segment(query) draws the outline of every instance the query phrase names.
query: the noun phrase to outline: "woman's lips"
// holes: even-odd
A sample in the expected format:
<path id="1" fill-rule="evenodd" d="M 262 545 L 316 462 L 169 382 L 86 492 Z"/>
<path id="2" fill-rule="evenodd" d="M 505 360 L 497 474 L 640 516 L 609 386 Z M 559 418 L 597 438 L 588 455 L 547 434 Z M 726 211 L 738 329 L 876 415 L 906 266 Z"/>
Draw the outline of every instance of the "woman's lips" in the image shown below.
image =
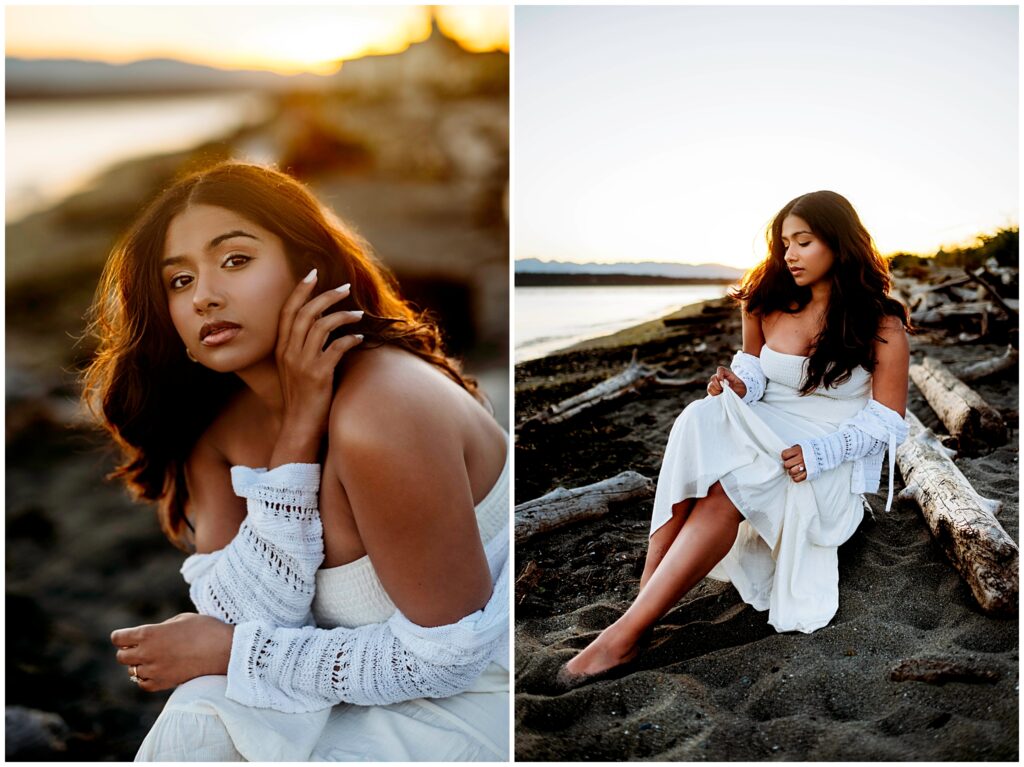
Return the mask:
<path id="1" fill-rule="evenodd" d="M 218 346 L 229 342 L 240 332 L 241 327 L 235 326 L 212 332 L 208 335 L 200 342 L 206 346 Z"/>

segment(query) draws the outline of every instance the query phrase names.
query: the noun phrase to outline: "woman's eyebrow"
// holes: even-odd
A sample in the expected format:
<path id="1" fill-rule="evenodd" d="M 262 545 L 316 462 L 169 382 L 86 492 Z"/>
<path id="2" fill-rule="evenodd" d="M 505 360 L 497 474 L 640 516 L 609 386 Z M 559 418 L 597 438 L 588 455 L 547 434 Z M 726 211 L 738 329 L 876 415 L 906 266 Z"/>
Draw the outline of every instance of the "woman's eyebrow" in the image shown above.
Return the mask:
<path id="1" fill-rule="evenodd" d="M 222 242 L 235 237 L 247 237 L 260 242 L 260 239 L 249 233 L 241 230 L 235 230 L 219 235 L 211 240 L 204 249 L 210 251 Z M 177 264 L 187 260 L 187 256 L 180 255 L 176 256 L 167 257 L 161 261 L 161 266 L 164 267 Z"/>
<path id="2" fill-rule="evenodd" d="M 812 234 L 812 232 L 805 230 L 799 230 L 801 231 L 794 232 L 792 236 L 795 236 L 801 234 Z M 790 238 L 789 237 L 782 235 L 781 239 L 785 240 Z"/>

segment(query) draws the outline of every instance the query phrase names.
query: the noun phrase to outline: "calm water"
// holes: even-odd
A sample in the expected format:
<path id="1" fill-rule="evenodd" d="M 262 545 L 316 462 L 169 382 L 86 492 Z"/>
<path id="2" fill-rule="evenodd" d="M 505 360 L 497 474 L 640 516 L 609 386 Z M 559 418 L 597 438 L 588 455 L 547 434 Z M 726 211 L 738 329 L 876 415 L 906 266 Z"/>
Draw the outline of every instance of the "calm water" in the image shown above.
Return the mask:
<path id="1" fill-rule="evenodd" d="M 515 287 L 515 362 L 537 358 L 587 339 L 603 336 L 667 314 L 683 306 L 723 296 L 728 285 L 617 286 Z"/>
<path id="2" fill-rule="evenodd" d="M 238 126 L 262 119 L 269 107 L 268 101 L 259 93 L 241 93 L 134 99 L 53 100 L 30 102 L 8 102 L 6 108 L 6 221 L 10 222 L 52 203 L 88 183 L 91 178 L 110 164 L 137 156 L 183 149 L 223 134 Z"/>

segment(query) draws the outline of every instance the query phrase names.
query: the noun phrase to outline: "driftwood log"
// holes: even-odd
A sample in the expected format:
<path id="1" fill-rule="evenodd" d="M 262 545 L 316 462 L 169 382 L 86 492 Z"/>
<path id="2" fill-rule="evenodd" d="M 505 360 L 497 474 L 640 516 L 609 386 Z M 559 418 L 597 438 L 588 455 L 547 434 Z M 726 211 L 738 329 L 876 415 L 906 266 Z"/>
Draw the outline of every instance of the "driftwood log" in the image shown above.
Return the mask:
<path id="1" fill-rule="evenodd" d="M 1007 437 L 1006 427 L 1001 415 L 979 395 L 956 377 L 938 360 L 926 356 L 920 364 L 912 364 L 909 369 L 910 377 L 943 423 L 951 436 L 955 437 L 962 454 L 974 454 L 980 447 L 1005 444 Z"/>
<path id="2" fill-rule="evenodd" d="M 650 386 L 666 386 L 687 387 L 703 385 L 706 379 L 702 376 L 683 379 L 663 377 L 661 369 L 638 362 L 637 349 L 634 349 L 631 361 L 626 369 L 581 393 L 550 406 L 522 423 L 521 428 L 530 428 L 564 422 L 597 405 L 614 400 L 628 393 L 637 391 Z"/>
<path id="3" fill-rule="evenodd" d="M 939 685 L 949 682 L 996 682 L 1002 676 L 999 670 L 985 667 L 972 662 L 956 659 L 911 658 L 902 660 L 889 671 L 889 678 L 893 681 L 917 681 Z"/>
<path id="4" fill-rule="evenodd" d="M 572 523 L 604 516 L 610 511 L 610 504 L 636 499 L 643 500 L 654 496 L 655 481 L 633 471 L 625 471 L 614 477 L 592 484 L 570 490 L 560 487 L 545 495 L 515 507 L 515 543 L 519 544 L 540 533 L 546 533 Z"/>
<path id="5" fill-rule="evenodd" d="M 961 370 L 957 378 L 966 383 L 971 383 L 1001 372 L 1015 368 L 1019 365 L 1019 350 L 1008 344 L 1006 352 L 1001 356 L 979 361 L 971 364 Z"/>
<path id="6" fill-rule="evenodd" d="M 924 427 L 915 415 L 908 410 L 909 436 L 897 449 L 896 460 L 906 486 L 897 497 L 914 501 L 920 509 L 930 531 L 970 588 L 974 597 L 984 611 L 999 614 L 1015 613 L 1018 607 L 1018 547 L 995 518 L 1001 502 L 981 497 L 951 459 L 952 451 L 942 445 L 932 431 Z"/>

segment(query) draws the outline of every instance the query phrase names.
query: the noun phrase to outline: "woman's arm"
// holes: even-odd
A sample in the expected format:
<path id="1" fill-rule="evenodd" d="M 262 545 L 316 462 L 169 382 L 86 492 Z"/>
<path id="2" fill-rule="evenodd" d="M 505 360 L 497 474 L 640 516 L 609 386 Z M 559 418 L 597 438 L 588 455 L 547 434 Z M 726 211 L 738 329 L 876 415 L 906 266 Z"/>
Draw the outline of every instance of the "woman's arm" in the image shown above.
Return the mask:
<path id="1" fill-rule="evenodd" d="M 186 559 L 181 569 L 197 611 L 231 624 L 260 619 L 284 626 L 302 626 L 311 622 L 310 606 L 315 590 L 315 574 L 323 559 L 322 527 L 318 509 L 320 465 L 288 463 L 267 471 L 230 466 L 206 437 L 198 442 L 189 459 L 186 472 L 190 495 L 189 510 L 194 520 L 196 553 Z"/>
<path id="2" fill-rule="evenodd" d="M 331 419 L 331 444 L 344 446 L 332 452 L 333 467 L 346 490 L 363 544 L 383 585 L 398 610 L 387 622 L 350 629 L 278 628 L 255 622 L 238 625 L 233 636 L 227 696 L 243 704 L 286 711 L 310 711 L 340 702 L 375 705 L 422 697 L 445 697 L 466 689 L 491 660 L 498 659 L 508 640 L 507 531 L 482 547 L 457 421 L 440 392 L 432 393 L 422 380 L 405 381 L 396 375 L 340 397 L 338 411 Z M 373 391 L 376 408 L 364 395 Z"/>

